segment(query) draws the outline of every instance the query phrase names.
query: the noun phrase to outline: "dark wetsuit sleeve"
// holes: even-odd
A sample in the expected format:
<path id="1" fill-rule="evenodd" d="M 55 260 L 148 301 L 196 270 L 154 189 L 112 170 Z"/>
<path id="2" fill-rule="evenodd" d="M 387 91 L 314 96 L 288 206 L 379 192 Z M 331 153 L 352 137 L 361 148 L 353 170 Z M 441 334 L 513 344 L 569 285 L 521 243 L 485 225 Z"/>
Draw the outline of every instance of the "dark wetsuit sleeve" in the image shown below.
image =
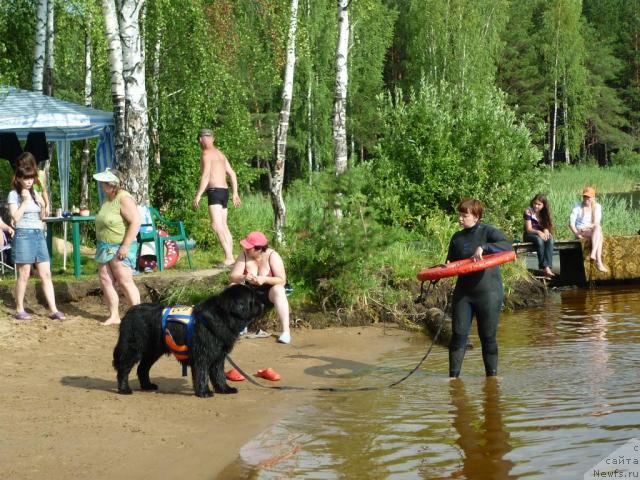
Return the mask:
<path id="1" fill-rule="evenodd" d="M 512 243 L 506 236 L 502 231 L 492 226 L 487 226 L 486 242 L 481 245 L 484 253 L 496 253 L 505 251 L 509 251 L 513 250 Z"/>

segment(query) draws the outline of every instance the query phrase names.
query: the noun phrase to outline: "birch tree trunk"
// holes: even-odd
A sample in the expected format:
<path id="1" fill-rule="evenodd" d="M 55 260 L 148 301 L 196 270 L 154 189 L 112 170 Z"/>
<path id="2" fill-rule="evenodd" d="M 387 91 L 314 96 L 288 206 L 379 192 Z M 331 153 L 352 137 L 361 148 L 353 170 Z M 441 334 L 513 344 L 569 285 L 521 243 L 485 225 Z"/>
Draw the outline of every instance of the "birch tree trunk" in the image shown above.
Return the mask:
<path id="1" fill-rule="evenodd" d="M 307 133 L 308 131 L 307 144 L 308 178 L 309 185 L 312 185 L 313 161 L 313 136 L 315 129 L 313 118 L 313 106 L 312 102 L 313 96 L 312 85 L 314 76 L 313 73 L 313 66 L 312 62 L 309 62 L 308 70 L 307 93 Z M 307 23 L 310 24 L 311 10 L 310 8 L 311 4 L 311 0 L 306 0 L 305 6 Z"/>
<path id="2" fill-rule="evenodd" d="M 87 25 L 85 33 L 85 75 L 84 104 L 88 107 L 92 107 L 92 49 L 90 33 L 91 29 L 91 18 L 89 17 L 87 21 Z M 84 139 L 80 168 L 80 206 L 88 207 L 89 194 L 88 189 L 88 170 L 90 149 L 89 146 L 89 139 Z"/>
<path id="3" fill-rule="evenodd" d="M 159 123 L 159 87 L 160 65 L 160 60 L 162 36 L 162 28 L 158 27 L 157 35 L 154 50 L 153 75 L 152 92 L 153 106 L 153 110 L 151 134 L 151 139 L 153 147 L 154 157 L 154 162 L 156 167 L 160 167 L 161 163 L 160 150 L 160 145 L 158 125 Z"/>
<path id="4" fill-rule="evenodd" d="M 349 0 L 338 0 L 338 11 L 339 33 L 336 54 L 336 77 L 334 102 L 333 123 L 334 159 L 336 167 L 336 175 L 342 175 L 347 169 L 347 154 L 348 152 L 346 130 L 346 112 L 348 73 L 347 65 L 348 57 L 349 23 L 348 16 L 348 4 Z"/>
<path id="5" fill-rule="evenodd" d="M 54 72 L 54 40 L 55 36 L 54 23 L 54 0 L 49 0 L 47 6 L 47 16 L 46 39 L 46 59 L 45 82 L 45 93 L 49 96 L 53 96 Z"/>
<path id="6" fill-rule="evenodd" d="M 122 70 L 125 86 L 125 115 L 123 155 L 117 159 L 117 165 L 120 170 L 127 173 L 124 183 L 124 188 L 133 195 L 138 204 L 148 204 L 148 153 L 149 147 L 147 101 L 145 78 L 144 54 L 140 20 L 144 5 L 144 0 L 117 0 L 118 23 L 122 50 Z"/>
<path id="7" fill-rule="evenodd" d="M 43 79 L 45 59 L 46 34 L 47 14 L 47 0 L 38 0 L 36 15 L 35 42 L 34 51 L 34 61 L 32 75 L 32 90 L 39 93 L 43 93 Z"/>
<path id="8" fill-rule="evenodd" d="M 557 112 L 558 108 L 557 93 L 557 78 L 554 82 L 554 97 L 552 113 L 552 117 L 550 137 L 549 156 L 549 163 L 551 168 L 554 169 L 555 157 L 556 142 L 557 122 Z"/>
<path id="9" fill-rule="evenodd" d="M 310 186 L 312 184 L 313 162 L 313 133 L 314 129 L 313 122 L 312 97 L 312 77 L 310 72 L 307 89 L 307 119 L 308 125 L 307 148 L 308 174 L 309 176 L 308 181 Z"/>
<path id="10" fill-rule="evenodd" d="M 105 29 L 107 39 L 111 89 L 115 126 L 114 141 L 116 165 L 123 156 L 124 140 L 125 100 L 125 85 L 123 77 L 123 69 L 122 48 L 116 11 L 115 0 L 102 0 L 102 8 L 105 21 Z"/>
<path id="11" fill-rule="evenodd" d="M 298 0 L 291 0 L 291 10 L 287 46 L 287 58 L 282 96 L 282 106 L 279 117 L 279 122 L 276 135 L 276 159 L 271 169 L 272 173 L 270 184 L 270 193 L 274 214 L 274 220 L 273 227 L 276 243 L 282 244 L 284 239 L 283 229 L 286 221 L 286 210 L 282 194 L 286 155 L 287 137 L 293 90 L 293 85 L 296 56 L 295 50 L 296 42 Z"/>
<path id="12" fill-rule="evenodd" d="M 555 54 L 554 77 L 553 109 L 552 114 L 552 120 L 549 151 L 550 153 L 549 164 L 553 170 L 555 163 L 556 139 L 557 135 L 557 122 L 558 100 L 558 74 L 559 52 L 559 38 L 560 30 L 559 19 L 556 31 Z"/>
<path id="13" fill-rule="evenodd" d="M 565 68 L 563 79 L 563 122 L 564 126 L 563 131 L 563 137 L 565 162 L 567 165 L 570 164 L 569 136 L 568 109 L 568 99 L 566 83 L 566 79 L 567 73 Z"/>

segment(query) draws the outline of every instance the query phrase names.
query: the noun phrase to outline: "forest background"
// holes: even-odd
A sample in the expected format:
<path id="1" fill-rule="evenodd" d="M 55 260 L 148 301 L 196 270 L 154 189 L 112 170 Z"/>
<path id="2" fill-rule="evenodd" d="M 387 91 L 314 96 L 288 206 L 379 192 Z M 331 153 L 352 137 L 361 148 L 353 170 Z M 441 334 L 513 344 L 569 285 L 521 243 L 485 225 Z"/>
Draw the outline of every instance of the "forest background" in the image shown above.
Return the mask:
<path id="1" fill-rule="evenodd" d="M 640 172 L 640 0 L 300 0 L 294 39 L 296 51 L 283 176 L 286 219 L 280 248 L 298 295 L 338 308 L 359 305 L 385 297 L 388 285 L 414 275 L 417 269 L 444 260 L 449 237 L 456 229 L 455 206 L 464 197 L 479 197 L 486 205 L 486 219 L 518 238 L 522 232 L 522 212 L 535 192 L 547 192 L 556 203 L 557 237 L 568 236 L 565 218 L 583 183 L 607 183 L 607 191 L 628 190 Z M 116 8 L 137 5 L 146 96 L 148 154 L 127 174 L 145 181 L 137 200 L 159 207 L 167 216 L 184 220 L 200 251 L 221 255 L 204 207 L 195 212 L 190 208 L 199 178 L 198 129 L 210 126 L 238 175 L 243 206 L 228 213 L 234 241 L 255 229 L 273 233 L 273 213 L 269 193 L 277 167 L 276 139 L 283 106 L 283 87 L 292 10 L 292 0 L 116 0 Z M 47 75 L 51 95 L 84 105 L 87 70 L 92 70 L 89 100 L 96 109 L 112 110 L 114 106 L 104 6 L 112 0 L 52 0 L 55 61 Z M 39 0 L 1 0 L 0 5 L 0 83 L 31 90 Z M 347 169 L 336 171 L 334 113 L 340 7 L 349 13 L 346 113 Z M 69 202 L 98 208 L 95 187 L 82 194 L 82 178 L 93 173 L 92 161 L 83 173 L 82 145 L 73 145 Z M 603 200 L 618 234 L 634 233 L 638 226 L 630 204 Z M 11 175 L 7 162 L 0 162 L 0 186 L 6 194 Z M 51 163 L 53 204 L 58 204 L 55 165 Z M 555 192 L 551 175 L 558 175 L 564 188 Z"/>

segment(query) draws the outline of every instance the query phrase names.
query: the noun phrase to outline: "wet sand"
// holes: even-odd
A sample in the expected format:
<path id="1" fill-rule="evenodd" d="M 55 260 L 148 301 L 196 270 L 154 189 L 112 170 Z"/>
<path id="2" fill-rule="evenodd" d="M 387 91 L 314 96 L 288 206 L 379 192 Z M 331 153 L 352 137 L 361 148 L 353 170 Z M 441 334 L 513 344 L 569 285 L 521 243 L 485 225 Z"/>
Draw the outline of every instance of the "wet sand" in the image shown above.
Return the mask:
<path id="1" fill-rule="evenodd" d="M 0 304 L 0 426 L 0 465 L 5 476 L 12 479 L 125 478 L 146 479 L 169 478 L 212 479 L 236 458 L 242 445 L 300 404 L 313 401 L 316 392 L 266 390 L 245 382 L 230 382 L 240 390 L 237 395 L 216 395 L 208 400 L 194 397 L 190 377 L 181 377 L 181 366 L 171 357 L 163 357 L 151 371 L 152 380 L 161 387 L 158 393 L 140 392 L 134 374 L 131 383 L 135 394 L 126 396 L 116 394 L 115 373 L 111 365 L 112 353 L 117 337 L 117 327 L 105 327 L 100 324 L 106 317 L 105 309 L 96 299 L 88 298 L 81 303 L 61 305 L 68 318 L 63 322 L 48 320 L 42 307 L 34 307 L 36 315 L 29 321 L 14 321 L 8 308 Z M 390 326 L 372 326 L 311 330 L 293 330 L 293 345 L 276 344 L 275 338 L 241 339 L 231 356 L 245 371 L 253 373 L 262 368 L 271 367 L 283 376 L 280 384 L 310 386 L 340 386 L 339 375 L 352 373 L 353 365 L 373 365 L 382 354 L 405 346 L 411 334 Z"/>

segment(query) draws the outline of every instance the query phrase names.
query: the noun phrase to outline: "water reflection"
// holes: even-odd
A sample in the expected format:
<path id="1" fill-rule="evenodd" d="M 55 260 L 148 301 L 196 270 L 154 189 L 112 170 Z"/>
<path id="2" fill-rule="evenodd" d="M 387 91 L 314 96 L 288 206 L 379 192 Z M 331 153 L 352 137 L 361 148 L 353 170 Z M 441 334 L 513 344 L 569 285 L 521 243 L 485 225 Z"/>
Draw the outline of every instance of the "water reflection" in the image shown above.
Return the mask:
<path id="1" fill-rule="evenodd" d="M 225 470 L 224 480 L 236 478 L 383 479 L 545 479 L 575 479 L 627 441 L 640 436 L 640 297 L 637 285 L 616 288 L 568 291 L 556 295 L 542 308 L 503 313 L 497 336 L 501 350 L 501 378 L 497 381 L 485 380 L 479 349 L 469 351 L 468 367 L 463 378 L 453 383 L 447 380 L 447 349 L 436 347 L 422 369 L 396 388 L 352 394 L 327 394 L 300 409 L 243 448 L 241 461 L 235 465 L 236 476 Z M 307 372 L 313 378 L 321 377 L 355 387 L 374 383 L 385 386 L 412 368 L 429 344 L 424 338 L 417 337 L 408 348 L 392 353 L 360 378 L 353 375 L 361 366 L 343 359 L 327 358 L 322 366 Z"/>
<path id="2" fill-rule="evenodd" d="M 463 380 L 455 380 L 450 382 L 451 403 L 455 407 L 453 424 L 458 436 L 456 443 L 461 449 L 463 454 L 462 467 L 456 470 L 451 474 L 451 478 L 484 479 L 508 479 L 517 478 L 508 474 L 515 464 L 504 457 L 513 449 L 509 443 L 509 434 L 504 427 L 500 395 L 499 380 L 491 377 L 485 380 L 483 387 L 483 400 L 482 416 L 477 410 L 474 404 L 470 402 L 466 392 Z M 479 418 L 484 420 L 478 425 Z"/>

